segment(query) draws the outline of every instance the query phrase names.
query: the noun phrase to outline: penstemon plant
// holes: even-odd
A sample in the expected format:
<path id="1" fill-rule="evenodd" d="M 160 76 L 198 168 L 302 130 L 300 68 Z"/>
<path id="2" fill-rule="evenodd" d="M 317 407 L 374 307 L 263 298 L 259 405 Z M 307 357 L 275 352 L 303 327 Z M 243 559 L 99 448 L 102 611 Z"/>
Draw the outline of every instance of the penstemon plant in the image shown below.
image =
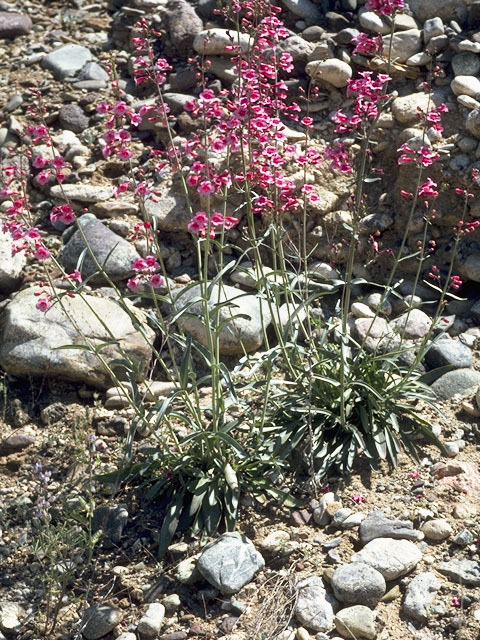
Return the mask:
<path id="1" fill-rule="evenodd" d="M 123 99 L 113 70 L 117 101 L 97 104 L 106 129 L 101 142 L 102 156 L 122 162 L 126 170 L 113 191 L 115 198 L 128 193 L 136 199 L 142 220 L 135 227 L 135 238 L 146 241 L 145 255 L 131 264 L 134 274 L 124 286 L 114 283 L 88 243 L 81 224 L 77 225 L 91 261 L 118 295 L 118 302 L 150 345 L 157 370 L 175 386 L 166 399 L 149 405 L 139 385 L 138 372 L 126 353 L 120 353 L 124 379 L 86 336 L 84 347 L 96 354 L 116 385 L 129 400 L 134 413 L 122 467 L 102 479 L 106 482 L 142 482 L 149 498 L 161 500 L 165 511 L 158 554 L 162 557 L 176 531 L 191 526 L 196 533 L 235 528 L 241 493 L 249 493 L 261 502 L 273 497 L 290 505 L 297 504 L 282 482 L 302 453 L 314 485 L 333 467 L 348 474 L 360 454 L 375 468 L 384 458 L 395 464 L 401 448 L 417 454 L 412 435 L 418 430 L 438 445 L 428 424 L 418 416 L 418 402 L 431 402 L 431 396 L 417 369 L 432 338 L 429 331 L 406 366 L 404 336 L 378 336 L 375 329 L 385 301 L 396 294 L 399 269 L 407 259 L 414 263 L 414 290 L 428 271 L 440 297 L 432 328 L 443 311 L 445 300 L 462 284 L 451 263 L 444 278 L 431 262 L 436 243 L 428 238 L 439 186 L 424 172 L 440 158 L 425 138 L 429 127 L 440 133 L 445 105 L 434 106 L 421 113 L 425 140 L 417 147 L 405 142 L 398 150 L 398 164 L 417 168 L 414 190 L 400 194 L 412 204 L 398 251 L 382 247 L 379 235 L 368 236 L 374 262 L 380 256 L 391 261 L 383 292 L 363 338 L 354 335 L 350 311 L 357 284 L 381 285 L 356 279 L 354 273 L 362 245 L 362 222 L 372 209 L 367 184 L 383 179 L 374 165 L 373 147 L 380 117 L 392 99 L 389 93 L 392 39 L 396 14 L 404 8 L 403 0 L 368 0 L 365 7 L 391 19 L 391 35 L 387 53 L 382 38 L 361 34 L 354 39 L 354 54 L 382 58 L 386 72 L 362 71 L 347 83 L 347 95 L 352 98 L 350 112 L 338 110 L 332 118 L 337 137 L 325 146 L 315 139 L 314 119 L 308 114 L 309 101 L 318 92 L 313 85 L 305 97 L 307 116 L 289 95 L 285 79 L 293 68 L 292 56 L 278 46 L 290 33 L 279 18 L 280 8 L 262 0 L 233 2 L 221 13 L 233 25 L 227 49 L 237 76 L 230 89 L 214 90 L 207 84 L 208 59 L 200 58 L 198 96 L 184 105 L 198 126 L 188 139 L 176 136 L 162 90 L 172 66 L 154 51 L 153 41 L 158 35 L 143 18 L 136 26 L 134 73 L 135 84 L 154 93 L 155 99 L 135 110 Z M 67 274 L 43 241 L 28 200 L 26 169 L 13 165 L 5 168 L 2 198 L 10 201 L 2 227 L 14 238 L 14 249 L 57 269 L 72 287 L 64 293 L 54 288 L 47 268 L 46 284 L 38 290 L 37 309 L 44 313 L 61 302 L 65 295 L 85 298 L 81 266 Z M 338 279 L 317 279 L 310 269 L 310 232 L 314 208 L 319 200 L 316 179 L 325 166 L 349 180 L 349 221 L 344 223 Z M 149 201 L 159 197 L 157 183 L 175 177 L 185 197 L 198 280 L 178 292 L 165 269 L 155 218 L 149 214 Z M 238 362 L 227 368 L 220 342 L 225 331 L 234 333 L 240 305 L 225 295 L 226 280 L 247 261 L 257 289 L 265 351 L 252 357 L 240 340 Z M 38 108 L 28 132 L 34 143 L 45 144 L 50 154 L 28 151 L 37 185 L 64 184 L 71 169 L 54 147 L 38 95 Z M 149 180 L 135 162 L 134 131 L 145 120 L 163 126 L 163 148 L 150 150 L 154 178 Z M 63 201 L 49 213 L 52 224 L 74 225 L 77 216 L 63 191 Z M 419 206 L 423 206 L 423 228 L 414 253 L 407 250 L 413 220 Z M 462 191 L 465 212 L 455 231 L 455 245 L 474 225 L 465 220 L 468 193 Z M 323 297 L 340 293 L 331 319 L 322 320 Z M 193 338 L 184 328 L 189 317 L 203 325 L 202 338 Z M 146 323 L 132 313 L 131 299 L 139 300 L 148 310 Z M 149 445 L 135 451 L 135 435 L 150 432 Z M 153 327 L 159 340 L 152 340 L 148 327 Z M 99 318 L 113 342 L 112 330 Z"/>

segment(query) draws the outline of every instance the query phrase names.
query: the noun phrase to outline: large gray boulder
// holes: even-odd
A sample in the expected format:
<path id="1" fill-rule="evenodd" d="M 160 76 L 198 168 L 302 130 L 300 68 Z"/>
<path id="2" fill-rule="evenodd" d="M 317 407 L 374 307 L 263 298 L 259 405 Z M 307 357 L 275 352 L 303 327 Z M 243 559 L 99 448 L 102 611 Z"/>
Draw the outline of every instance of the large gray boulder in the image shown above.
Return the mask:
<path id="1" fill-rule="evenodd" d="M 148 369 L 152 352 L 147 340 L 136 330 L 128 313 L 123 310 L 112 300 L 88 295 L 62 298 L 61 305 L 57 303 L 44 313 L 36 308 L 36 288 L 32 287 L 20 291 L 7 306 L 0 317 L 0 366 L 8 373 L 15 375 L 48 376 L 89 384 L 99 388 L 108 388 L 111 384 L 111 379 L 97 355 L 83 349 L 59 349 L 66 345 L 76 346 L 90 344 L 95 347 L 108 342 L 119 341 L 101 348 L 101 356 L 107 363 L 123 357 L 120 348 L 137 368 L 139 378 L 143 377 Z M 146 327 L 148 339 L 153 340 L 154 332 Z M 122 377 L 122 371 L 113 365 L 114 370 Z"/>

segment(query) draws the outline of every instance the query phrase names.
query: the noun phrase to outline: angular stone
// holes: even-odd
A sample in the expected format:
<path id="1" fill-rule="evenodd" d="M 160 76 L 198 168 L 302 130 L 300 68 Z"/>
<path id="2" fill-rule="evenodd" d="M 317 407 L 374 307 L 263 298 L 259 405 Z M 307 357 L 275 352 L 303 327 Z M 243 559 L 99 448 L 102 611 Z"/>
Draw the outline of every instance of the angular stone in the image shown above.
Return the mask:
<path id="1" fill-rule="evenodd" d="M 211 289 L 208 306 L 211 315 L 217 306 L 221 305 L 218 315 L 218 324 L 226 323 L 221 329 L 218 337 L 221 354 L 231 355 L 242 354 L 244 349 L 248 352 L 257 350 L 263 342 L 263 333 L 262 324 L 265 329 L 270 323 L 271 319 L 267 306 L 258 298 L 227 285 L 222 285 L 219 293 L 219 285 L 215 284 Z M 208 342 L 204 319 L 203 302 L 199 301 L 190 304 L 192 300 L 202 295 L 202 285 L 195 285 L 181 291 L 176 298 L 176 309 L 188 309 L 188 315 L 183 315 L 178 318 L 179 323 L 185 331 L 201 342 L 204 346 L 208 346 Z"/>
<path id="2" fill-rule="evenodd" d="M 435 17 L 425 21 L 423 31 L 424 40 L 425 46 L 433 38 L 444 34 L 444 25 L 442 19 L 437 17 Z"/>
<path id="3" fill-rule="evenodd" d="M 158 602 L 153 602 L 148 605 L 148 607 L 146 611 L 139 621 L 137 627 L 137 631 L 141 638 L 157 638 L 160 632 L 165 613 L 165 606 Z"/>
<path id="4" fill-rule="evenodd" d="M 368 607 L 360 605 L 346 608 L 337 613 L 335 617 L 335 625 L 338 632 L 345 638 L 349 638 L 356 640 L 360 638 L 368 640 L 374 640 L 376 634 L 374 613 Z"/>
<path id="5" fill-rule="evenodd" d="M 89 119 L 85 114 L 82 108 L 77 103 L 69 103 L 71 104 L 66 104 L 61 107 L 59 113 L 59 121 L 62 128 L 78 133 L 83 132 L 89 125 Z"/>
<path id="6" fill-rule="evenodd" d="M 88 608 L 85 612 L 82 619 L 82 634 L 86 640 L 98 640 L 112 631 L 123 619 L 123 612 L 116 607 L 108 605 L 95 605 Z"/>
<path id="7" fill-rule="evenodd" d="M 414 541 L 421 541 L 425 536 L 420 532 L 413 529 L 413 523 L 409 520 L 400 520 L 388 519 L 382 512 L 374 511 L 365 518 L 361 523 L 359 531 L 361 542 L 364 545 L 376 538 L 383 538 L 404 539 Z"/>
<path id="8" fill-rule="evenodd" d="M 257 572 L 265 566 L 264 560 L 260 553 L 256 550 L 253 544 L 246 536 L 235 532 L 223 534 L 216 540 L 205 546 L 198 560 L 197 568 L 206 580 L 225 595 L 234 594 L 251 581 Z"/>
<path id="9" fill-rule="evenodd" d="M 335 599 L 326 592 L 322 579 L 317 576 L 311 576 L 299 582 L 296 587 L 297 593 L 297 599 L 294 612 L 294 615 L 298 622 L 308 628 L 316 632 L 328 632 L 332 630 L 334 625 L 334 607 L 337 605 Z"/>
<path id="10" fill-rule="evenodd" d="M 342 602 L 350 604 L 362 604 L 374 607 L 386 592 L 386 587 L 385 580 L 382 574 L 374 568 L 367 564 L 360 562 L 354 562 L 342 566 L 336 569 L 332 578 L 331 584 L 335 597 Z"/>
<path id="11" fill-rule="evenodd" d="M 436 593 L 441 585 L 433 572 L 424 572 L 414 577 L 410 582 L 407 587 L 403 604 L 403 612 L 410 617 L 422 623 L 427 622 Z"/>
<path id="12" fill-rule="evenodd" d="M 42 67 L 51 71 L 57 80 L 63 80 L 67 77 L 73 75 L 82 69 L 86 63 L 92 61 L 94 56 L 88 48 L 75 44 L 67 44 L 47 55 L 42 61 Z"/>
<path id="13" fill-rule="evenodd" d="M 113 340 L 118 341 L 122 349 L 133 362 L 141 376 L 146 374 L 151 357 L 151 348 L 144 338 L 134 327 L 128 314 L 112 300 L 85 295 L 86 303 L 79 297 L 64 297 L 61 302 L 67 313 L 56 303 L 44 314 L 35 308 L 37 287 L 30 287 L 19 292 L 3 312 L 0 323 L 0 364 L 6 372 L 15 375 L 48 376 L 86 383 L 101 388 L 111 386 L 110 376 L 103 367 L 97 355 L 82 349 L 58 349 L 66 345 L 85 344 L 85 335 L 94 347 Z M 108 362 L 123 357 L 115 344 L 102 348 L 102 356 Z M 155 333 L 144 322 L 144 327 L 152 341 Z M 124 377 L 123 369 L 112 366 L 119 376 Z M 74 325 L 69 318 L 74 318 Z"/>
<path id="14" fill-rule="evenodd" d="M 442 562 L 436 565 L 437 570 L 450 578 L 455 582 L 470 587 L 476 587 L 480 586 L 480 563 L 472 560 L 461 560 L 453 559 L 449 561 Z"/>
<path id="15" fill-rule="evenodd" d="M 451 487 L 457 491 L 471 495 L 477 494 L 480 490 L 480 475 L 477 466 L 472 463 L 464 461 L 458 461 L 445 463 L 439 462 L 432 466 L 432 475 L 437 479 L 440 484 Z"/>
<path id="16" fill-rule="evenodd" d="M 389 538 L 377 538 L 368 543 L 360 552 L 353 554 L 350 562 L 359 562 L 368 564 L 382 574 L 386 581 L 395 579 L 408 573 L 415 567 L 422 558 L 422 554 L 416 545 L 409 541 L 405 540 L 397 540 Z"/>
<path id="17" fill-rule="evenodd" d="M 140 258 L 139 254 L 131 244 L 109 229 L 101 222 L 89 214 L 78 219 L 77 224 L 81 225 L 83 233 L 79 230 L 75 231 L 62 250 L 58 257 L 59 261 L 68 273 L 74 272 L 83 254 L 80 269 L 83 279 L 90 278 L 91 283 L 102 283 L 106 280 L 103 272 L 113 281 L 123 280 L 133 275 L 132 265 L 133 261 Z M 96 262 L 101 268 L 102 272 L 100 272 Z"/>
<path id="18" fill-rule="evenodd" d="M 459 340 L 454 340 L 447 338 L 436 340 L 425 354 L 425 361 L 429 368 L 434 368 L 441 367 L 446 365 L 450 365 L 458 369 L 463 368 L 468 368 L 472 365 L 473 359 L 471 349 L 465 344 Z"/>
<path id="19" fill-rule="evenodd" d="M 26 613 L 22 606 L 15 602 L 2 600 L 4 601 L 0 601 L 0 630 L 4 632 L 8 635 L 16 636 L 20 632 L 22 619 L 26 617 Z"/>

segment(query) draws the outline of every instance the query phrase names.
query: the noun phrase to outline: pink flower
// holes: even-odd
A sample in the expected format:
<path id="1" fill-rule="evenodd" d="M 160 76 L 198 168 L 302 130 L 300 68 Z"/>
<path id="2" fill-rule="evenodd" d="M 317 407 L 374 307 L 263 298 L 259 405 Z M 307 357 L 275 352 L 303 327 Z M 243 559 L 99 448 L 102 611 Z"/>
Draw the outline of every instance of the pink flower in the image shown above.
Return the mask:
<path id="1" fill-rule="evenodd" d="M 37 260 L 41 261 L 44 261 L 51 257 L 51 253 L 50 252 L 44 245 L 40 244 L 36 245 L 35 250 L 34 256 Z"/>
<path id="2" fill-rule="evenodd" d="M 96 111 L 101 114 L 105 114 L 109 112 L 111 108 L 111 106 L 107 103 L 103 101 L 102 101 L 98 103 L 96 107 Z"/>
<path id="3" fill-rule="evenodd" d="M 420 475 L 418 471 L 414 471 L 416 472 L 412 472 L 408 473 L 408 478 L 413 479 L 418 479 Z"/>
<path id="4" fill-rule="evenodd" d="M 365 497 L 361 495 L 354 495 L 350 497 L 352 501 L 357 504 L 363 503 L 365 501 Z"/>
<path id="5" fill-rule="evenodd" d="M 51 166 L 57 169 L 61 169 L 61 168 L 65 167 L 65 162 L 62 156 L 56 155 L 50 162 Z"/>
<path id="6" fill-rule="evenodd" d="M 378 53 L 382 50 L 383 46 L 383 41 L 381 36 L 371 37 L 364 33 L 358 33 L 360 34 L 352 38 L 352 42 L 356 44 L 353 53 L 357 53 L 370 55 L 374 55 Z"/>
<path id="7" fill-rule="evenodd" d="M 66 225 L 72 224 L 76 218 L 75 214 L 69 204 L 65 204 L 53 208 L 50 214 L 50 219 L 53 224 L 58 221 L 59 221 Z"/>
<path id="8" fill-rule="evenodd" d="M 379 15 L 384 15 L 389 16 L 402 11 L 405 9 L 404 0 L 367 0 L 365 5 L 365 9 L 370 10 Z"/>
<path id="9" fill-rule="evenodd" d="M 35 178 L 35 180 L 38 184 L 43 185 L 47 184 L 50 180 L 52 173 L 49 169 L 45 170 L 44 170 L 37 174 Z"/>
<path id="10" fill-rule="evenodd" d="M 77 281 L 79 283 L 83 282 L 82 281 L 82 276 L 79 270 L 77 269 L 71 273 L 66 275 L 65 278 L 73 281 Z"/>
<path id="11" fill-rule="evenodd" d="M 431 178 L 427 178 L 426 182 L 421 185 L 418 190 L 418 196 L 434 197 L 438 196 L 438 191 L 436 191 L 437 184 Z"/>
<path id="12" fill-rule="evenodd" d="M 127 286 L 132 292 L 136 291 L 140 283 L 141 279 L 141 277 L 137 276 L 133 278 L 130 278 L 127 282 Z"/>
<path id="13" fill-rule="evenodd" d="M 206 180 L 202 180 L 197 188 L 197 192 L 201 195 L 210 195 L 214 193 L 215 193 L 215 188 L 211 181 Z"/>
<path id="14" fill-rule="evenodd" d="M 119 101 L 114 105 L 112 110 L 114 114 L 121 117 L 127 114 L 130 110 L 127 104 L 123 101 Z"/>
<path id="15" fill-rule="evenodd" d="M 43 169 L 49 163 L 48 159 L 43 156 L 39 155 L 36 155 L 32 162 L 32 166 L 35 168 L 39 169 Z"/>
<path id="16" fill-rule="evenodd" d="M 163 277 L 158 274 L 154 274 L 150 276 L 148 280 L 148 284 L 153 288 L 158 288 L 164 285 L 164 281 Z"/>
<path id="17" fill-rule="evenodd" d="M 44 312 L 48 311 L 51 307 L 51 296 L 48 294 L 44 293 L 42 297 L 41 297 L 37 300 L 36 307 L 39 311 Z"/>
<path id="18" fill-rule="evenodd" d="M 116 158 L 122 161 L 126 161 L 130 159 L 133 155 L 133 154 L 130 149 L 126 147 L 122 147 L 116 151 Z"/>

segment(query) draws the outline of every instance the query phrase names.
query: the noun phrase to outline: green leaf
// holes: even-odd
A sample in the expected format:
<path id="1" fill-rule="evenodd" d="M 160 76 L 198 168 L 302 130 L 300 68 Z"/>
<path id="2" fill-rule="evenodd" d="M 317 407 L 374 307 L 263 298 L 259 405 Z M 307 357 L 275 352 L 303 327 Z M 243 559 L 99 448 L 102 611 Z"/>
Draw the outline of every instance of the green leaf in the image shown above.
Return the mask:
<path id="1" fill-rule="evenodd" d="M 164 557 L 174 535 L 177 529 L 181 513 L 184 506 L 185 489 L 177 491 L 174 495 L 174 497 L 168 506 L 167 510 L 159 535 L 158 559 L 160 560 Z"/>

